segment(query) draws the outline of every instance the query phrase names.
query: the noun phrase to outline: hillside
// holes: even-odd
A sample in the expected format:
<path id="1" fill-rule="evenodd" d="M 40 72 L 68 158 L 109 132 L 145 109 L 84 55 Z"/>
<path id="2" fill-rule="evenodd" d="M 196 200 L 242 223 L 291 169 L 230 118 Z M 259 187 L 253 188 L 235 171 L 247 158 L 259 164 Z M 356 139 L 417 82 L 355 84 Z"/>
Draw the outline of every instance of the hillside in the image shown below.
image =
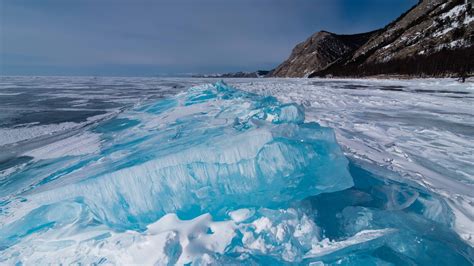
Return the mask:
<path id="1" fill-rule="evenodd" d="M 472 15 L 472 5 L 464 0 L 423 0 L 391 23 L 380 30 L 368 33 L 352 35 L 341 35 L 325 32 L 318 32 L 302 43 L 297 45 L 288 59 L 275 69 L 271 76 L 280 77 L 350 76 L 364 76 L 386 74 L 418 76 L 446 76 L 472 73 L 474 62 L 473 56 L 474 52 L 473 38 L 474 19 Z"/>
<path id="2" fill-rule="evenodd" d="M 340 35 L 325 31 L 321 31 L 316 33 L 303 42 L 299 44 L 293 49 L 292 53 L 288 59 L 274 70 L 271 75 L 275 77 L 300 77 L 307 76 L 315 71 L 323 70 L 325 68 L 331 63 L 345 55 L 355 50 L 368 41 L 370 37 L 377 33 L 377 31 L 373 32 L 351 35 Z"/>

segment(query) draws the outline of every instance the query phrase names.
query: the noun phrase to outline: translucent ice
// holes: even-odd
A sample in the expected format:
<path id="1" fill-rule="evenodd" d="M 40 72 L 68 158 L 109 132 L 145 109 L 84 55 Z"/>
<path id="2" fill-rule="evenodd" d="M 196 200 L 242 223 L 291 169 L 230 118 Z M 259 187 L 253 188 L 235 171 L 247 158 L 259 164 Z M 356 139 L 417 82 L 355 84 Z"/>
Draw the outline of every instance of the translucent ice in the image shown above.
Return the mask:
<path id="1" fill-rule="evenodd" d="M 193 88 L 174 97 L 125 112 L 113 119 L 89 129 L 99 139 L 100 150 L 92 153 L 69 153 L 38 158 L 34 164 L 11 178 L 14 187 L 15 182 L 21 183 L 28 176 L 35 176 L 34 184 L 27 188 L 18 189 L 7 201 L 13 201 L 3 209 L 6 214 L 3 220 L 5 226 L 0 229 L 2 246 L 13 245 L 19 237 L 39 228 L 50 228 L 74 219 L 82 212 L 92 212 L 93 220 L 119 230 L 141 230 L 167 213 L 178 213 L 180 217 L 189 218 L 208 212 L 219 218 L 226 210 L 241 207 L 284 207 L 291 201 L 304 199 L 309 196 L 342 190 L 352 186 L 353 182 L 347 168 L 348 162 L 337 144 L 332 130 L 313 123 L 304 123 L 304 113 L 300 106 L 292 104 L 283 105 L 271 97 L 264 97 L 234 89 L 222 83 Z M 67 203 L 76 207 L 63 211 Z M 61 216 L 55 213 L 61 210 Z"/>

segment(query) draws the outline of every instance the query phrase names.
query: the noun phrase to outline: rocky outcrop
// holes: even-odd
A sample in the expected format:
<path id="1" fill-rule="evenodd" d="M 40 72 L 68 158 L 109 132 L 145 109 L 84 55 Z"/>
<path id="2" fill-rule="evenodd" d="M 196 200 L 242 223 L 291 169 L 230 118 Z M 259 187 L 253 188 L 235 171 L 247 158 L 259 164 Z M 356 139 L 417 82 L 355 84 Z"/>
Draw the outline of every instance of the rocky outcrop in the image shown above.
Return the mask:
<path id="1" fill-rule="evenodd" d="M 317 71 L 325 69 L 329 64 L 358 48 L 368 41 L 370 37 L 377 33 L 377 31 L 367 33 L 351 35 L 340 35 L 324 31 L 316 33 L 305 41 L 297 45 L 293 50 L 289 58 L 275 69 L 270 75 L 274 77 L 305 77 Z"/>
<path id="2" fill-rule="evenodd" d="M 337 76 L 364 76 L 385 74 L 427 76 L 445 76 L 472 73 L 474 69 L 474 36 L 474 19 L 472 15 L 472 6 L 468 0 L 423 0 L 406 12 L 393 22 L 380 30 L 366 34 L 354 35 L 340 35 L 324 32 L 317 33 L 304 42 L 295 47 L 289 59 L 279 66 L 272 75 L 276 76 L 294 77 Z M 355 42 L 352 46 L 341 40 L 341 36 L 348 38 L 360 36 L 360 42 Z"/>

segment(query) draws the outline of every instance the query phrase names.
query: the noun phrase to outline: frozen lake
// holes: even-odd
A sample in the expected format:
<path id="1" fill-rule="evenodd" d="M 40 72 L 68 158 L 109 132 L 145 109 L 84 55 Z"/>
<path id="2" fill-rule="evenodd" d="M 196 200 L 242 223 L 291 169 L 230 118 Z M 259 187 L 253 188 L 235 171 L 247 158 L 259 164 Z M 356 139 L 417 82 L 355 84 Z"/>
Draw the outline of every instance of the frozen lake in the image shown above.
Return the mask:
<path id="1" fill-rule="evenodd" d="M 471 265 L 474 261 L 474 85 L 445 79 L 404 80 L 298 79 L 227 79 L 226 84 L 208 85 L 218 81 L 209 79 L 171 78 L 13 77 L 0 77 L 0 263 L 30 262 L 139 263 L 254 263 L 258 264 L 291 263 L 361 264 L 374 263 Z M 312 122 L 334 129 L 336 145 L 332 133 Z M 445 257 L 433 259 L 443 251 Z"/>

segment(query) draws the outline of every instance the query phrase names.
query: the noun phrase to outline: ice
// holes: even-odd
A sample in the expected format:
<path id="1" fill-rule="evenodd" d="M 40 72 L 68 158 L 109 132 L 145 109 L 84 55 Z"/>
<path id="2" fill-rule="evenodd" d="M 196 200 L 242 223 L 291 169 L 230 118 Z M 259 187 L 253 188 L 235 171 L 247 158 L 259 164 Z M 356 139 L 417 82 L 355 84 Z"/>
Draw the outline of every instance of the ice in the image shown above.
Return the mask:
<path id="1" fill-rule="evenodd" d="M 59 158 L 66 156 L 76 156 L 88 154 L 98 153 L 100 150 L 100 134 L 92 133 L 85 133 L 85 134 L 74 136 L 64 139 L 55 142 L 45 146 L 26 152 L 23 156 L 29 156 L 39 160 Z"/>
<path id="2" fill-rule="evenodd" d="M 79 127 L 8 144 L 0 152 L 8 158 L 0 162 L 0 264 L 123 264 L 162 265 L 166 264 L 221 265 L 249 264 L 270 265 L 292 264 L 307 265 L 473 265 L 474 250 L 471 245 L 473 232 L 472 183 L 472 86 L 444 80 L 397 81 L 393 80 L 244 79 L 229 80 L 239 90 L 220 82 L 209 84 L 207 80 L 189 79 L 136 79 L 40 78 L 39 88 L 47 86 L 55 90 L 44 89 L 39 97 L 72 96 L 68 103 L 80 103 L 79 109 L 110 94 L 115 105 L 110 109 L 110 102 L 103 102 L 104 114 L 89 113 L 75 122 Z M 8 78 L 9 86 L 5 93 L 28 93 L 14 85 L 32 82 L 26 78 Z M 163 93 L 154 86 L 177 87 L 173 95 L 160 100 L 152 98 Z M 64 86 L 76 86 L 91 93 L 83 97 L 74 89 L 59 89 Z M 31 128 L 52 122 L 44 120 L 19 127 Z M 3 127 L 15 119 L 8 113 L 0 123 Z M 198 84 L 183 93 L 182 88 L 190 84 Z"/>
<path id="3" fill-rule="evenodd" d="M 68 122 L 63 123 L 51 125 L 31 126 L 12 128 L 0 128 L 0 146 L 11 144 L 22 141 L 39 137 L 63 131 L 77 127 L 77 123 Z"/>
<path id="4" fill-rule="evenodd" d="M 354 249 L 391 233 L 394 230 L 367 230 L 341 241 L 331 241 L 320 236 L 320 228 L 300 209 L 280 209 L 274 210 L 262 208 L 251 210 L 247 221 L 237 221 L 230 219 L 216 222 L 210 214 L 204 214 L 191 220 L 181 220 L 174 214 L 167 214 L 154 223 L 150 224 L 144 232 L 127 231 L 118 233 L 111 232 L 100 226 L 76 232 L 80 224 L 74 224 L 58 232 L 50 231 L 40 235 L 27 236 L 27 241 L 6 250 L 2 262 L 17 263 L 16 253 L 21 252 L 30 263 L 38 264 L 73 263 L 80 261 L 89 264 L 104 262 L 111 263 L 140 264 L 182 264 L 207 262 L 216 264 L 241 262 L 246 259 L 255 260 L 258 256 L 260 263 L 270 263 L 276 259 L 286 262 L 299 262 L 324 259 L 324 255 L 347 249 Z M 225 254 L 238 254 L 242 254 L 237 257 Z M 241 212 L 246 210 L 237 210 L 233 212 Z"/>
<path id="5" fill-rule="evenodd" d="M 237 205 L 254 206 L 278 206 L 282 203 L 316 194 L 341 190 L 352 186 L 352 179 L 347 171 L 347 162 L 336 142 L 332 131 L 313 123 L 303 124 L 301 108 L 293 105 L 281 105 L 272 97 L 262 97 L 235 90 L 222 83 L 210 86 L 197 87 L 164 102 L 141 107 L 99 126 L 96 131 L 102 132 L 103 146 L 100 160 L 87 156 L 76 162 L 68 169 L 56 174 L 62 177 L 50 178 L 47 184 L 26 197 L 32 204 L 45 205 L 60 201 L 80 199 L 96 212 L 99 220 L 118 227 L 142 227 L 169 212 L 199 213 Z M 56 189 L 56 178 L 62 185 Z M 116 130 L 114 123 L 123 127 Z M 140 121 L 139 124 L 124 121 Z M 159 126 L 153 121 L 160 121 Z"/>
<path id="6" fill-rule="evenodd" d="M 335 140 L 333 131 L 313 123 L 303 123 L 304 115 L 301 107 L 293 104 L 281 104 L 272 97 L 264 97 L 236 90 L 223 83 L 211 85 L 195 87 L 172 98 L 152 104 L 137 107 L 114 118 L 89 129 L 87 134 L 65 139 L 27 153 L 38 161 L 17 174 L 9 177 L 14 182 L 21 182 L 25 176 L 35 176 L 38 181 L 28 189 L 17 192 L 21 199 L 9 198 L 17 204 L 13 209 L 6 208 L 8 215 L 3 221 L 4 227 L 0 231 L 5 238 L 1 245 L 8 246 L 16 243 L 18 232 L 25 234 L 38 228 L 51 228 L 58 224 L 69 223 L 79 212 L 67 212 L 57 217 L 53 213 L 67 202 L 91 213 L 97 221 L 117 230 L 143 230 L 148 225 L 168 213 L 176 212 L 184 217 L 191 217 L 208 212 L 217 216 L 224 211 L 240 206 L 253 207 L 285 207 L 288 203 L 314 195 L 342 190 L 352 186 L 353 182 L 347 168 L 348 162 Z M 30 210 L 23 213 L 14 209 Z"/>
<path id="7" fill-rule="evenodd" d="M 342 241 L 336 242 L 337 241 L 332 242 L 327 239 L 316 244 L 305 256 L 305 258 L 316 258 L 321 259 L 330 254 L 333 256 L 335 252 L 341 252 L 342 250 L 351 248 L 353 252 L 354 246 L 362 244 L 370 244 L 374 245 L 374 243 L 369 243 L 378 239 L 383 236 L 392 234 L 393 230 L 389 229 L 383 229 L 381 230 L 363 230 L 355 234 L 354 236 Z M 358 249 L 367 249 L 367 247 L 358 247 Z M 376 245 L 380 247 L 380 244 Z"/>
<path id="8" fill-rule="evenodd" d="M 322 125 L 334 128 L 339 142 L 348 156 L 372 170 L 380 166 L 400 174 L 385 176 L 405 182 L 414 182 L 443 197 L 455 213 L 455 228 L 465 241 L 474 247 L 474 165 L 473 161 L 474 141 L 474 123 L 473 100 L 474 86 L 472 81 L 461 84 L 455 80 L 445 79 L 394 80 L 372 79 L 312 79 L 308 80 L 294 79 L 274 79 L 259 81 L 235 80 L 237 87 L 264 95 L 276 95 L 281 102 L 296 102 L 305 106 L 306 121 L 316 121 Z"/>
<path id="9" fill-rule="evenodd" d="M 263 254 L 261 250 L 287 261 L 301 261 L 305 251 L 313 244 L 319 241 L 318 228 L 300 211 L 293 209 L 270 210 L 266 209 L 252 210 L 253 214 L 248 222 L 239 222 L 229 219 L 222 221 L 215 221 L 211 215 L 204 214 L 191 220 L 180 220 L 176 214 L 167 214 L 154 223 L 149 225 L 144 232 L 127 231 L 117 233 L 111 232 L 100 226 L 90 227 L 77 233 L 79 223 L 73 224 L 68 228 L 58 231 L 49 231 L 39 235 L 27 236 L 27 241 L 6 250 L 1 261 L 11 263 L 17 262 L 16 252 L 21 252 L 28 262 L 36 264 L 63 263 L 74 263 L 79 261 L 89 264 L 104 262 L 111 263 L 138 264 L 184 264 L 193 262 L 198 264 L 204 259 L 209 262 L 237 262 L 243 258 L 233 258 L 225 255 L 225 251 L 242 253 L 248 256 L 255 254 Z M 272 219 L 266 227 L 257 230 L 261 215 L 269 214 L 267 220 Z"/>

